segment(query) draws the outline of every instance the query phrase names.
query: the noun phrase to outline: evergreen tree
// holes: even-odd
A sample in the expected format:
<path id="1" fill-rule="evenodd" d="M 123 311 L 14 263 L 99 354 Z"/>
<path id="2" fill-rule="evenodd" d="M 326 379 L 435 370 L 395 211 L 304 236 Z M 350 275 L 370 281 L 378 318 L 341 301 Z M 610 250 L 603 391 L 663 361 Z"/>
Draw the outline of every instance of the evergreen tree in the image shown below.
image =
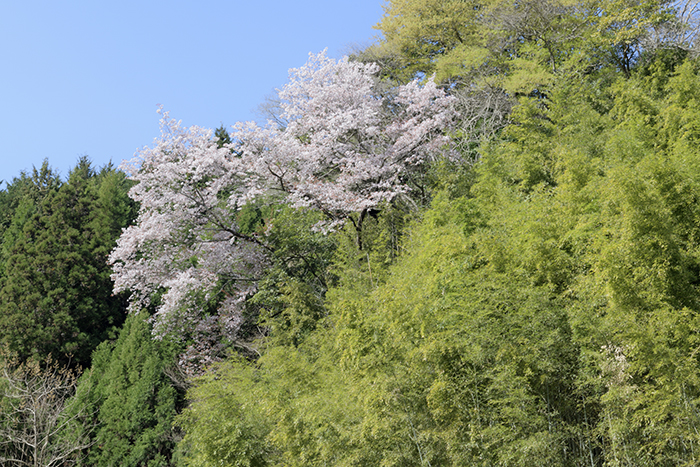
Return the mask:
<path id="1" fill-rule="evenodd" d="M 61 185 L 60 177 L 49 167 L 48 160 L 44 160 L 40 169 L 33 168 L 31 175 L 26 172 L 22 172 L 19 177 L 15 177 L 0 193 L 0 279 L 4 274 L 4 266 L 17 240 L 21 236 L 25 225 L 40 203 L 46 196 Z"/>
<path id="2" fill-rule="evenodd" d="M 23 200 L 5 237 L 4 248 L 5 258 L 0 307 L 1 340 L 22 359 L 33 358 L 43 359 L 50 355 L 62 363 L 87 364 L 93 349 L 122 323 L 124 318 L 124 298 L 112 295 L 106 257 L 122 227 L 128 224 L 132 214 L 122 176 L 110 168 L 98 177 L 86 157 L 82 158 L 70 174 L 68 180 L 57 189 L 49 190 L 44 198 L 34 202 L 30 197 Z"/>
<path id="3" fill-rule="evenodd" d="M 166 376 L 166 372 L 175 368 L 175 348 L 162 341 L 153 341 L 146 313 L 134 313 L 129 315 L 116 341 L 105 341 L 94 351 L 92 368 L 82 377 L 78 389 L 77 404 L 90 408 L 87 413 L 93 413 L 98 427 L 93 434 L 94 438 L 85 465 L 96 466 L 139 466 L 160 467 L 174 465 L 173 451 L 179 436 L 172 426 L 176 411 L 182 406 L 182 388 L 178 389 L 172 379 Z"/>

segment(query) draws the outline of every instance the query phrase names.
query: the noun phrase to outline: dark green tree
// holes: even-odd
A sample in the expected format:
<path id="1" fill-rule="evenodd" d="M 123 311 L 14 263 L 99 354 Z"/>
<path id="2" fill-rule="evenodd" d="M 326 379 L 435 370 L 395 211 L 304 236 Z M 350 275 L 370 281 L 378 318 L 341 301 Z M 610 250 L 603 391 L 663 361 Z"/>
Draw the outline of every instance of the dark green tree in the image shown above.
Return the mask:
<path id="1" fill-rule="evenodd" d="M 29 198 L 34 202 L 38 201 L 47 195 L 49 191 L 60 186 L 61 182 L 60 178 L 56 172 L 50 168 L 49 164 L 46 158 L 38 170 L 35 166 L 30 173 L 24 171 L 7 183 L 5 188 L 0 191 L 0 234 L 10 225 L 15 210 L 25 198 Z"/>
<path id="2" fill-rule="evenodd" d="M 110 167 L 96 174 L 87 158 L 82 158 L 61 187 L 50 190 L 42 199 L 35 201 L 30 197 L 24 197 L 5 236 L 4 249 L 4 273 L 1 284 L 0 319 L 0 340 L 22 359 L 32 358 L 45 359 L 49 354 L 62 363 L 89 364 L 91 351 L 124 321 L 124 297 L 112 296 L 110 274 L 106 258 L 122 228 L 128 225 L 133 215 L 133 208 L 126 195 L 127 185 L 123 175 Z"/>
<path id="3" fill-rule="evenodd" d="M 0 193 L 0 278 L 4 275 L 4 265 L 17 239 L 22 236 L 22 232 L 25 225 L 37 208 L 40 202 L 53 191 L 59 188 L 62 183 L 59 177 L 50 167 L 46 159 L 40 169 L 33 168 L 32 173 L 22 172 L 19 177 L 15 177 Z"/>
<path id="4" fill-rule="evenodd" d="M 85 466 L 138 466 L 161 467 L 174 465 L 173 452 L 179 436 L 172 423 L 177 411 L 182 405 L 184 388 L 176 386 L 185 382 L 176 374 L 175 348 L 166 342 L 153 340 L 146 313 L 137 313 L 129 315 L 116 341 L 104 341 L 94 353 L 92 367 L 83 375 L 78 388 L 77 403 L 82 406 L 89 407 L 97 427 L 93 434 L 93 444 L 89 450 Z"/>

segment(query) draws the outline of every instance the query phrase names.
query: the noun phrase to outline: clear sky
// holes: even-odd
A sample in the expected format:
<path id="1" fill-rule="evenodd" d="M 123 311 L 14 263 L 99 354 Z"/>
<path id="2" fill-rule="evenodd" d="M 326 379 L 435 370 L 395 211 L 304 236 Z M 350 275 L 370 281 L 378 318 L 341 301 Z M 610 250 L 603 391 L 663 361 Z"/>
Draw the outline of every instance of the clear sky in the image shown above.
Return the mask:
<path id="1" fill-rule="evenodd" d="M 87 155 L 98 168 L 111 160 L 117 165 L 124 159 L 131 159 L 138 149 L 151 143 L 159 134 L 158 104 L 186 126 L 195 125 L 212 128 L 258 118 L 256 108 L 288 79 L 287 69 L 304 65 L 310 52 L 317 53 L 327 48 L 330 57 L 341 58 L 353 45 L 370 45 L 379 32 L 371 28 L 382 18 L 382 0 L 195 0 L 43 1 L 25 0 L 3 2 L 0 28 L 0 180 L 9 180 L 46 159 L 64 178 L 80 156 Z"/>

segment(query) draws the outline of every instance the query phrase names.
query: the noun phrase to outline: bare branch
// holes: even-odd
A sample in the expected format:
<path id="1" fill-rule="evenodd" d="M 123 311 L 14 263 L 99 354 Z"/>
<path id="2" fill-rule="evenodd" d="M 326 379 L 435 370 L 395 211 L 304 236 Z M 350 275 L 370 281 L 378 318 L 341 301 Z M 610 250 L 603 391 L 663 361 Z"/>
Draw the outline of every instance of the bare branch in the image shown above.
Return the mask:
<path id="1" fill-rule="evenodd" d="M 75 464 L 81 456 L 83 451 L 91 445 L 90 433 L 94 426 L 83 424 L 90 418 L 83 407 L 78 407 L 71 401 L 77 387 L 78 374 L 50 360 L 43 365 L 32 361 L 20 364 L 10 359 L 0 359 L 0 394 L 3 403 L 0 410 L 0 464 L 5 465 L 41 467 L 64 466 Z"/>

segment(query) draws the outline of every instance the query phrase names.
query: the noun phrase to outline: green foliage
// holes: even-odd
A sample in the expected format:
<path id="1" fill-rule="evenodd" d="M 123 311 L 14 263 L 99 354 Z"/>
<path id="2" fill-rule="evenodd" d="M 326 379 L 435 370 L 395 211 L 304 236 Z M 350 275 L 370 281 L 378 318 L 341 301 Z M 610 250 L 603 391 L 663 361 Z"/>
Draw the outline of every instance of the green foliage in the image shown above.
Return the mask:
<path id="1" fill-rule="evenodd" d="M 33 168 L 31 177 L 28 173 L 23 172 L 8 183 L 6 189 L 0 191 L 0 243 L 2 247 L 0 251 L 0 276 L 4 275 L 4 266 L 16 242 L 21 236 L 25 225 L 35 210 L 37 206 L 47 195 L 60 186 L 61 182 L 59 176 L 48 166 L 48 161 L 45 159 L 40 169 Z"/>
<path id="2" fill-rule="evenodd" d="M 464 1 L 408 0 L 396 0 L 388 3 L 385 7 L 386 14 L 376 27 L 382 31 L 386 39 L 381 55 L 397 55 L 400 69 L 395 72 L 400 80 L 410 80 L 419 72 L 430 74 L 436 65 L 436 59 L 456 48 L 468 44 L 481 44 L 476 26 L 476 18 L 478 14 L 477 3 Z"/>
<path id="3" fill-rule="evenodd" d="M 230 135 L 224 126 L 225 125 L 221 125 L 220 127 L 215 130 L 215 138 L 217 138 L 217 146 L 220 148 L 232 142 Z"/>
<path id="4" fill-rule="evenodd" d="M 130 314 L 116 341 L 105 341 L 95 350 L 92 367 L 81 379 L 76 398 L 78 404 L 89 407 L 94 416 L 97 426 L 85 465 L 96 466 L 141 466 L 158 467 L 175 465 L 177 460 L 173 458 L 174 447 L 180 436 L 171 426 L 175 416 L 182 403 L 182 392 L 175 385 L 173 380 L 166 375 L 166 371 L 170 371 L 177 382 L 174 358 L 177 348 L 165 342 L 152 340 L 150 326 L 144 313 Z"/>
<path id="5" fill-rule="evenodd" d="M 439 81 L 501 88 L 513 95 L 545 95 L 560 77 L 575 73 L 586 73 L 611 66 L 628 77 L 645 52 L 642 44 L 653 30 L 676 27 L 671 2 L 653 0 L 642 2 L 623 0 L 616 1 L 534 0 L 519 3 L 508 0 L 490 0 L 486 2 L 419 0 L 391 0 L 385 6 L 385 15 L 376 27 L 383 33 L 382 40 L 358 55 L 360 59 L 377 60 L 384 65 L 383 75 L 402 81 L 435 73 Z M 658 50 L 687 46 L 669 39 L 655 45 Z"/>
<path id="6" fill-rule="evenodd" d="M 233 360 L 225 364 L 215 367 L 196 382 L 193 388 L 188 391 L 190 405 L 184 413 L 177 418 L 177 422 L 184 430 L 186 434 L 179 448 L 187 455 L 185 465 L 194 466 L 224 465 L 258 467 L 268 465 L 270 452 L 265 438 L 269 429 L 269 424 L 255 400 L 247 400 L 241 396 L 251 396 L 255 393 L 256 371 L 241 361 Z"/>
<path id="7" fill-rule="evenodd" d="M 126 227 L 135 213 L 133 205 L 126 196 L 127 186 L 124 175 L 109 167 L 96 174 L 84 157 L 71 172 L 66 182 L 54 188 L 54 178 L 44 171 L 35 174 L 36 188 L 21 199 L 3 238 L 3 275 L 0 279 L 2 300 L 0 304 L 0 340 L 21 359 L 34 358 L 41 360 L 51 355 L 63 363 L 80 364 L 89 363 L 92 350 L 122 323 L 125 309 L 124 297 L 113 295 L 106 258 L 122 228 Z M 43 197 L 31 193 L 43 193 Z"/>
<path id="8" fill-rule="evenodd" d="M 697 465 L 700 383 L 698 347 L 700 267 L 700 155 L 697 148 L 700 93 L 697 63 L 679 54 L 659 54 L 630 75 L 603 70 L 582 83 L 576 78 L 553 81 L 547 96 L 523 97 L 499 139 L 480 147 L 481 161 L 468 175 L 437 167 L 438 187 L 429 209 L 412 219 L 396 206 L 385 208 L 375 217 L 357 213 L 345 230 L 332 235 L 335 247 L 332 280 L 325 295 L 310 294 L 308 280 L 299 278 L 276 289 L 280 322 L 270 321 L 270 333 L 258 359 L 227 361 L 197 382 L 182 420 L 191 465 L 482 465 Z M 360 242 L 355 226 L 364 221 Z M 211 427 L 226 423 L 223 433 Z"/>
<path id="9" fill-rule="evenodd" d="M 522 271 L 537 284 L 548 284 L 571 302 L 566 307 L 576 341 L 581 345 L 582 372 L 577 378 L 580 389 L 594 409 L 586 413 L 589 421 L 597 418 L 595 432 L 600 438 L 601 460 L 614 465 L 675 465 L 695 462 L 692 452 L 696 439 L 692 431 L 697 418 L 690 400 L 697 395 L 697 373 L 688 362 L 695 359 L 691 346 L 694 339 L 686 330 L 697 320 L 697 197 L 699 193 L 697 155 L 691 153 L 674 125 L 691 111 L 695 97 L 690 90 L 678 106 L 678 86 L 689 91 L 686 83 L 696 82 L 695 66 L 688 61 L 674 70 L 666 64 L 592 92 L 564 86 L 548 107 L 547 116 L 553 131 L 548 137 L 534 128 L 512 138 L 504 145 L 495 145 L 484 159 L 484 174 L 474 191 L 486 197 L 493 227 L 479 238 L 490 263 L 502 271 Z M 550 174 L 545 183 L 523 185 L 522 155 L 535 144 L 539 149 L 540 160 L 534 166 Z M 667 375 L 669 371 L 682 377 L 682 383 Z M 608 104 L 599 100 L 607 94 Z M 518 122 L 519 131 L 528 126 Z"/>
<path id="10" fill-rule="evenodd" d="M 259 284 L 257 293 L 250 302 L 250 306 L 257 308 L 259 315 L 258 324 L 264 325 L 268 330 L 268 339 L 272 339 L 276 342 L 294 345 L 302 340 L 307 333 L 314 329 L 318 320 L 326 314 L 322 299 L 333 278 L 328 269 L 335 249 L 334 240 L 315 229 L 324 219 L 318 212 L 302 209 L 296 209 L 283 205 L 274 205 L 263 209 L 255 208 L 254 212 L 242 210 L 241 215 L 248 219 L 258 219 L 259 229 L 266 229 L 266 239 L 271 247 L 272 264 Z"/>

